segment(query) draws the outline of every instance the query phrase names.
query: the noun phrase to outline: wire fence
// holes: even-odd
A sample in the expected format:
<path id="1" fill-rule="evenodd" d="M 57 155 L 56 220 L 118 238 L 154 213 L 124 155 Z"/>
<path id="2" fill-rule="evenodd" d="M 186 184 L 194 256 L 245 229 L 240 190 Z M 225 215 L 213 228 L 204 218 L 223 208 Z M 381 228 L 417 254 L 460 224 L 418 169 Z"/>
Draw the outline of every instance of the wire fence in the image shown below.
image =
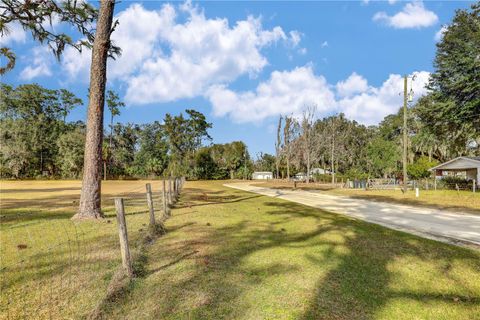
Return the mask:
<path id="1" fill-rule="evenodd" d="M 442 179 L 423 179 L 421 180 L 410 180 L 407 185 L 407 189 L 413 190 L 417 188 L 421 190 L 448 190 L 467 191 L 478 192 L 478 186 L 476 180 L 454 182 L 446 181 Z M 390 190 L 403 188 L 403 184 L 401 180 L 393 179 L 360 179 L 358 180 L 348 180 L 340 186 L 343 188 L 356 189 Z"/>
<path id="2" fill-rule="evenodd" d="M 0 319 L 74 319 L 87 317 L 94 306 L 105 297 L 110 281 L 119 268 L 122 261 L 119 247 L 119 231 L 116 217 L 118 213 L 113 210 L 114 199 L 106 196 L 103 200 L 106 218 L 99 221 L 76 221 L 70 219 L 71 210 L 66 209 L 50 211 L 42 211 L 20 208 L 6 214 L 2 213 L 0 222 Z M 116 196 L 123 199 L 125 228 L 128 232 L 128 242 L 131 250 L 135 250 L 137 246 L 153 228 L 151 215 L 153 211 L 155 225 L 161 225 L 168 217 L 172 206 L 179 194 L 185 180 L 181 178 L 165 180 L 165 190 L 163 180 L 147 186 L 143 184 L 124 190 Z M 147 196 L 149 188 L 152 196 Z"/>

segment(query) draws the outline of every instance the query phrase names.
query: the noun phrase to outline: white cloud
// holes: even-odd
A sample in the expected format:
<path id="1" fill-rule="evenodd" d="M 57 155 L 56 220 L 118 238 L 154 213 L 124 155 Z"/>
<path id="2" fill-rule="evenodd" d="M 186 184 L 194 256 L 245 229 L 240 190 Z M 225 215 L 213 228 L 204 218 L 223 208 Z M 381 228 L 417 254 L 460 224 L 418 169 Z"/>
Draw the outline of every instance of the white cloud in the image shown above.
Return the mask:
<path id="1" fill-rule="evenodd" d="M 434 40 L 437 42 L 441 41 L 445 32 L 446 30 L 447 32 L 448 26 L 442 26 L 440 30 L 437 31 L 434 37 Z"/>
<path id="2" fill-rule="evenodd" d="M 260 19 L 250 16 L 230 26 L 228 19 L 217 18 L 208 20 L 201 9 L 187 2 L 176 8 L 168 3 L 159 10 L 148 10 L 139 4 L 133 4 L 117 15 L 120 24 L 112 35 L 113 42 L 122 48 L 122 56 L 115 61 L 109 61 L 108 80 L 119 80 L 127 84 L 126 102 L 133 104 L 173 101 L 177 99 L 194 97 L 203 94 L 210 85 L 228 83 L 245 74 L 254 77 L 268 64 L 266 57 L 262 55 L 261 50 L 280 41 L 289 47 L 296 47 L 301 39 L 301 34 L 295 30 L 286 34 L 280 26 L 267 30 L 263 28 Z M 68 50 L 65 54 L 64 69 L 74 78 L 82 74 L 87 79 L 90 61 L 89 52 L 81 55 L 73 50 Z M 182 19 L 178 19 L 177 15 L 185 15 Z"/>
<path id="3" fill-rule="evenodd" d="M 44 46 L 45 47 L 33 47 L 32 54 L 33 58 L 32 60 L 32 64 L 24 68 L 19 75 L 22 80 L 31 80 L 38 77 L 45 76 L 51 76 L 52 72 L 50 67 L 51 63 L 51 53 L 48 47 Z"/>
<path id="4" fill-rule="evenodd" d="M 330 46 L 329 45 L 327 41 L 326 41 L 324 41 L 321 45 L 322 48 Z"/>
<path id="5" fill-rule="evenodd" d="M 383 12 L 378 12 L 374 15 L 373 20 L 385 23 L 390 26 L 397 29 L 414 28 L 418 28 L 427 27 L 431 26 L 438 22 L 438 16 L 433 12 L 425 8 L 423 2 L 419 1 L 414 1 L 416 2 L 407 3 L 401 11 L 392 16 L 387 15 L 387 13 Z"/>
<path id="6" fill-rule="evenodd" d="M 270 117 L 286 114 L 300 115 L 306 106 L 316 104 L 319 117 L 327 116 L 333 113 L 343 112 L 349 118 L 367 125 L 376 124 L 389 114 L 395 113 L 402 104 L 403 78 L 397 74 L 391 74 L 385 82 L 379 87 L 368 86 L 367 81 L 361 76 L 355 73 L 345 80 L 337 83 L 336 88 L 340 98 L 336 99 L 332 87 L 322 75 L 315 75 L 311 66 L 305 66 L 289 71 L 274 71 L 268 80 L 259 84 L 254 91 L 236 92 L 223 86 L 213 86 L 207 91 L 206 96 L 212 104 L 214 115 L 221 117 L 227 116 L 237 122 L 258 122 Z M 423 71 L 417 73 L 413 86 L 415 100 L 426 93 L 425 85 L 430 73 Z"/>
<path id="7" fill-rule="evenodd" d="M 273 71 L 269 80 L 258 85 L 255 91 L 249 91 L 237 93 L 221 85 L 213 86 L 207 91 L 206 96 L 212 103 L 214 116 L 228 116 L 237 122 L 258 122 L 268 117 L 283 114 L 290 114 L 299 115 L 305 106 L 316 103 L 318 112 L 325 112 L 335 107 L 335 103 L 334 94 L 323 76 L 315 76 L 311 66 L 305 66 L 303 67 L 298 67 L 291 71 Z"/>
<path id="8" fill-rule="evenodd" d="M 396 74 L 390 74 L 387 80 L 379 88 L 370 86 L 369 85 L 368 89 L 358 94 L 343 98 L 338 101 L 338 109 L 345 113 L 348 118 L 357 120 L 358 122 L 369 125 L 378 123 L 387 115 L 397 112 L 402 105 L 403 101 L 403 76 Z M 425 71 L 416 72 L 416 79 L 412 83 L 409 79 L 409 86 L 408 90 L 413 89 L 414 93 L 414 101 L 426 93 L 425 85 L 428 81 L 430 73 Z"/>
<path id="9" fill-rule="evenodd" d="M 398 0 L 388 0 L 388 3 L 391 5 L 395 4 L 397 1 Z"/>
<path id="10" fill-rule="evenodd" d="M 16 23 L 11 23 L 6 25 L 7 29 L 7 30 L 0 38 L 0 45 L 3 46 L 11 44 L 15 42 L 22 43 L 26 42 L 26 38 L 27 34 L 23 29 L 20 24 Z"/>
<path id="11" fill-rule="evenodd" d="M 336 84 L 336 89 L 339 96 L 345 97 L 350 96 L 353 94 L 366 91 L 368 88 L 368 84 L 366 79 L 354 72 L 344 81 L 341 81 Z"/>
<path id="12" fill-rule="evenodd" d="M 300 43 L 302 35 L 301 34 L 301 33 L 295 30 L 294 31 L 290 31 L 289 33 L 292 45 L 295 47 Z"/>

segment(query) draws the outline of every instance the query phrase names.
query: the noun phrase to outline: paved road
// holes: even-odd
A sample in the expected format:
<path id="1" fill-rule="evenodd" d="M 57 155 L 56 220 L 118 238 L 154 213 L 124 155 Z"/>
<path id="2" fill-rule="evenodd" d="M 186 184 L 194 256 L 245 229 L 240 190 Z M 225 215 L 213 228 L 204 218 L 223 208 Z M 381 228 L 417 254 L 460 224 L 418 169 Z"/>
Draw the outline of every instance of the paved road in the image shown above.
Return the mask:
<path id="1" fill-rule="evenodd" d="M 225 186 L 268 196 L 275 197 L 337 213 L 343 214 L 391 228 L 446 242 L 464 245 L 472 245 L 480 249 L 480 216 L 466 213 L 427 208 L 357 199 L 318 192 L 311 192 L 300 190 L 279 190 L 255 186 L 248 183 L 232 183 Z"/>

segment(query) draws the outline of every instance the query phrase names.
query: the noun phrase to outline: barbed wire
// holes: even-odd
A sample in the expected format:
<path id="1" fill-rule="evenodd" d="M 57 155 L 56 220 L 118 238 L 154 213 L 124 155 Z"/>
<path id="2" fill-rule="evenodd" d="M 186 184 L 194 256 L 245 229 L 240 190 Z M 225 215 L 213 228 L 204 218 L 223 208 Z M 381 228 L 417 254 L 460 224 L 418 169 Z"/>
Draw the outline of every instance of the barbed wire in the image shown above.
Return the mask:
<path id="1" fill-rule="evenodd" d="M 26 319 L 30 318 L 51 319 L 78 318 L 85 317 L 95 304 L 105 293 L 109 280 L 120 263 L 117 225 L 112 220 L 109 213 L 104 221 L 73 221 L 60 210 L 47 207 L 42 213 L 47 216 L 36 218 L 34 213 L 14 212 L 2 213 L 0 228 L 1 245 L 0 250 L 0 319 Z M 133 244 L 139 239 L 149 221 L 145 184 L 143 182 L 125 190 L 120 190 L 117 196 L 125 198 L 128 232 Z M 153 186 L 152 191 L 154 207 L 158 218 L 162 215 L 163 205 L 163 181 L 150 181 Z M 107 212 L 111 212 L 112 208 L 109 203 L 112 197 L 104 197 Z"/>

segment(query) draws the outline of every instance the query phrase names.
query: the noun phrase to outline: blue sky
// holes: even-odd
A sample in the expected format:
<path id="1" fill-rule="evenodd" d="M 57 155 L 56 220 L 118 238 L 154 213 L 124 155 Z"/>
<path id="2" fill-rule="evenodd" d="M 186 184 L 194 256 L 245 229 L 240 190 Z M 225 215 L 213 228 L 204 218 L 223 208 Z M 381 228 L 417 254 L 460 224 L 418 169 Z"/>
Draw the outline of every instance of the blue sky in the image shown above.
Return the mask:
<path id="1" fill-rule="evenodd" d="M 318 118 L 343 111 L 350 118 L 365 124 L 376 124 L 386 115 L 396 111 L 401 104 L 402 75 L 417 73 L 416 81 L 411 84 L 417 98 L 425 93 L 424 86 L 432 69 L 436 43 L 441 36 L 441 28 L 450 22 L 456 9 L 469 7 L 470 2 L 450 1 L 446 2 L 358 1 L 275 2 L 271 1 L 251 2 L 139 2 L 123 1 L 115 9 L 120 24 L 113 36 L 116 43 L 122 47 L 123 53 L 119 59 L 109 62 L 108 87 L 118 92 L 128 105 L 117 121 L 143 123 L 162 119 L 165 113 L 178 113 L 189 107 L 204 112 L 213 124 L 211 134 L 217 144 L 241 139 L 246 142 L 252 155 L 261 151 L 274 153 L 275 126 L 279 116 L 287 114 L 300 115 L 307 106 L 316 105 Z M 53 89 L 63 87 L 72 91 L 84 100 L 85 105 L 71 113 L 70 120 L 85 119 L 90 56 L 88 52 L 79 53 L 69 48 L 58 63 L 47 49 L 32 41 L 30 35 L 12 24 L 10 34 L 2 38 L 2 44 L 13 48 L 18 58 L 15 69 L 2 78 L 3 82 L 15 85 L 35 82 Z M 54 22 L 52 28 L 63 31 L 67 27 Z"/>

